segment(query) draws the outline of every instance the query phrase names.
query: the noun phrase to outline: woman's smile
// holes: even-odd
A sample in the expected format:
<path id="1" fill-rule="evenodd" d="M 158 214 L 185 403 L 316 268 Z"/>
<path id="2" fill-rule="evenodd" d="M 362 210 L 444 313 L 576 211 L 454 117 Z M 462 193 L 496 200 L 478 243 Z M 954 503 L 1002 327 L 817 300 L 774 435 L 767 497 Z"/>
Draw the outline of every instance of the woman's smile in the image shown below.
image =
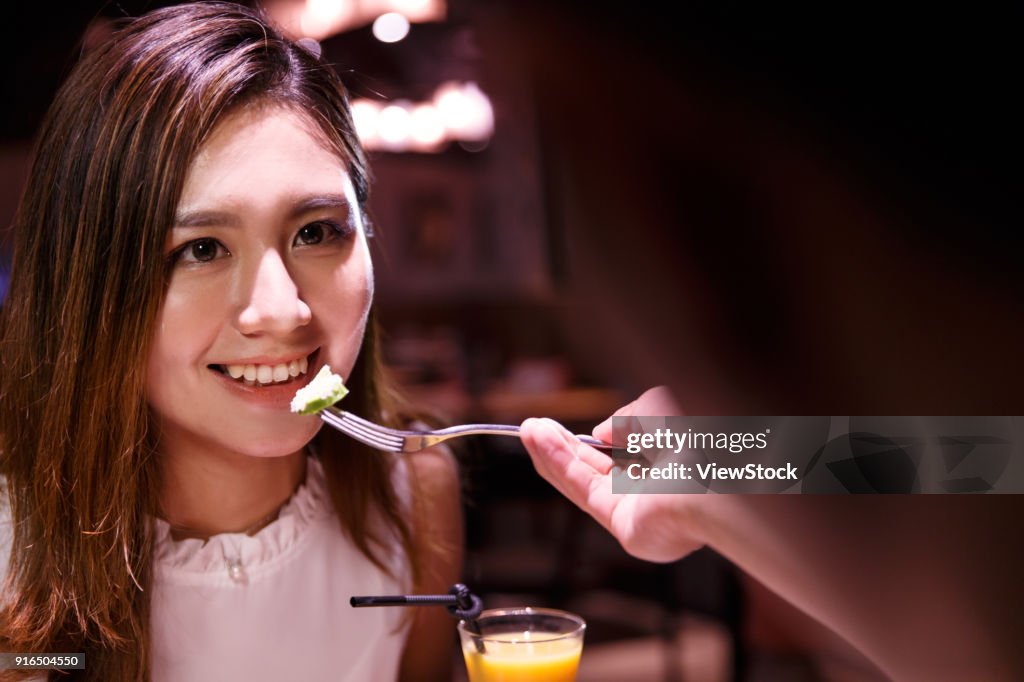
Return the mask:
<path id="1" fill-rule="evenodd" d="M 287 359 L 255 361 L 235 361 L 223 364 L 212 364 L 207 366 L 215 380 L 232 398 L 241 399 L 254 406 L 279 410 L 287 409 L 296 391 L 309 383 L 319 369 L 319 348 L 309 354 Z"/>

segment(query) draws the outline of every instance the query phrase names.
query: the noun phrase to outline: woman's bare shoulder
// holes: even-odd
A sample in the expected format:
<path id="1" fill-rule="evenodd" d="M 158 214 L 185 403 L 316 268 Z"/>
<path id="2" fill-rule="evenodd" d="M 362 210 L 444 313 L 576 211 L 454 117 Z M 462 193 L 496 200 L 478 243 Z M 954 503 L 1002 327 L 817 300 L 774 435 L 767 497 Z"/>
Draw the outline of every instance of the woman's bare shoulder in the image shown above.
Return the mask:
<path id="1" fill-rule="evenodd" d="M 451 450 L 443 445 L 440 445 L 403 456 L 412 476 L 416 481 L 423 495 L 429 495 L 458 492 L 459 478 L 457 461 Z"/>

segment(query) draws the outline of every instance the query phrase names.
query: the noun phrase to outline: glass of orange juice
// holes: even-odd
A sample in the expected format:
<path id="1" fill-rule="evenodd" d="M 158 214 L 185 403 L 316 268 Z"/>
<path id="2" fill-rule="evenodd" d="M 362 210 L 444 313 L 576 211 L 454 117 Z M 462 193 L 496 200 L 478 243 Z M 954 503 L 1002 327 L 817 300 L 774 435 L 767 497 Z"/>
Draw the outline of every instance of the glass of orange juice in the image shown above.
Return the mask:
<path id="1" fill-rule="evenodd" d="M 459 622 L 458 629 L 470 682 L 574 682 L 582 649 L 586 624 L 582 618 L 572 613 L 551 609 L 523 607 L 515 608 L 484 610 L 476 622 L 480 632 L 474 632 L 466 621 Z"/>

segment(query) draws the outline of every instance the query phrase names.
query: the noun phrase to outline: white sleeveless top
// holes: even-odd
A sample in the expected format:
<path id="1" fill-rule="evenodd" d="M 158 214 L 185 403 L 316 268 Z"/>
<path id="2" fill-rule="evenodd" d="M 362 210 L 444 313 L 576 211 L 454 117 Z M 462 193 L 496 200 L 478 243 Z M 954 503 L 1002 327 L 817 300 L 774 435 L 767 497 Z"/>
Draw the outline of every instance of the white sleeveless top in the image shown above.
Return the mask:
<path id="1" fill-rule="evenodd" d="M 350 596 L 409 593 L 408 568 L 403 552 L 396 550 L 386 560 L 400 578 L 392 578 L 372 564 L 342 531 L 330 501 L 322 466 L 315 457 L 308 457 L 307 479 L 282 509 L 278 518 L 253 536 L 230 533 L 216 535 L 205 541 L 197 539 L 171 540 L 169 524 L 157 518 L 151 620 L 152 682 L 217 680 L 224 682 L 278 682 L 285 679 L 307 682 L 370 682 L 395 680 L 408 629 L 400 607 L 351 608 Z M 0 579 L 7 570 L 11 522 L 4 503 L 0 506 Z M 395 477 L 400 500 L 409 501 L 405 468 L 400 464 Z"/>

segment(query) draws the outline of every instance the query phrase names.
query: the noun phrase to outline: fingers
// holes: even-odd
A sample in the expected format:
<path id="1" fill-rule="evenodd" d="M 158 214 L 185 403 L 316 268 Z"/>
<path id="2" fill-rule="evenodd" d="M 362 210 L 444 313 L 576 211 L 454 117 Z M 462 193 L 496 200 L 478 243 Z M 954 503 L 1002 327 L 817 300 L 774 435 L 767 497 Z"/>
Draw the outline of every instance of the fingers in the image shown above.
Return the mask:
<path id="1" fill-rule="evenodd" d="M 594 428 L 592 435 L 605 442 L 614 443 L 613 422 L 613 417 L 648 416 L 674 416 L 683 414 L 674 397 L 666 386 L 656 386 L 646 391 L 635 400 L 620 408 L 610 417 Z M 625 446 L 625 443 L 620 442 L 615 445 Z"/>
<path id="2" fill-rule="evenodd" d="M 567 440 L 567 445 L 573 452 L 577 459 L 589 466 L 602 475 L 607 475 L 611 470 L 613 466 L 613 460 L 606 454 L 584 443 L 564 429 L 561 429 L 563 439 Z"/>
<path id="3" fill-rule="evenodd" d="M 680 527 L 682 496 L 615 494 L 612 489 L 611 459 L 580 442 L 556 422 L 548 419 L 528 419 L 522 423 L 521 437 L 539 473 L 567 498 L 591 516 L 617 539 L 631 555 L 654 561 L 675 560 L 698 547 L 686 527 Z M 643 522 L 644 518 L 656 520 L 653 524 Z"/>
<path id="4" fill-rule="evenodd" d="M 602 453 L 582 443 L 554 421 L 546 419 L 527 419 L 521 427 L 522 440 L 531 457 L 538 472 L 566 497 L 586 511 L 593 513 L 593 505 L 596 491 L 604 487 L 611 487 L 609 473 L 612 467 L 612 460 Z"/>
<path id="5" fill-rule="evenodd" d="M 523 423 L 521 434 L 539 472 L 572 502 L 592 517 L 619 541 L 632 556 L 654 561 L 674 561 L 700 546 L 694 539 L 686 520 L 684 496 L 668 495 L 614 494 L 609 458 L 581 443 L 557 423 L 547 419 L 531 419 Z M 592 458 L 587 451 L 598 456 Z"/>

